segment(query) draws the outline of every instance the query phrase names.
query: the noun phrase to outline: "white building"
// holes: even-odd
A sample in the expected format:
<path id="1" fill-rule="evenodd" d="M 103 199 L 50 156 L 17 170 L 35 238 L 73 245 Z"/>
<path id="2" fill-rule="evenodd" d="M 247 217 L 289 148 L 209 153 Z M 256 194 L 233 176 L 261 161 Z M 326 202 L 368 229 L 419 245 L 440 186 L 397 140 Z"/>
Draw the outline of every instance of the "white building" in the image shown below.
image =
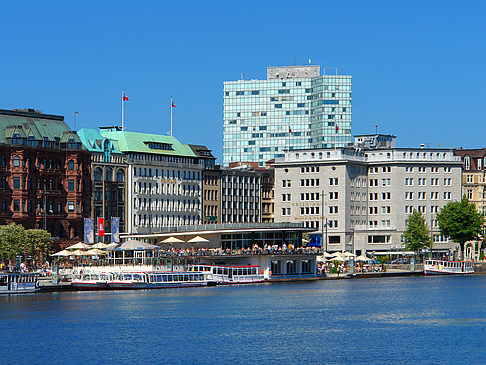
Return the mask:
<path id="1" fill-rule="evenodd" d="M 327 249 L 331 251 L 346 250 L 361 253 L 368 251 L 388 251 L 392 249 L 401 250 L 403 232 L 406 228 L 406 219 L 415 209 L 421 212 L 432 231 L 435 250 L 448 250 L 456 246 L 440 235 L 436 217 L 441 208 L 449 202 L 461 199 L 461 162 L 459 157 L 454 156 L 453 150 L 401 148 L 388 147 L 376 149 L 351 148 L 289 151 L 284 158 L 275 159 L 275 222 L 304 222 L 305 227 L 314 228 L 325 236 L 324 222 L 328 221 L 327 234 Z"/>
<path id="2" fill-rule="evenodd" d="M 149 233 L 160 232 L 165 227 L 176 227 L 186 225 L 201 224 L 201 197 L 202 171 L 210 163 L 214 164 L 214 160 L 200 157 L 189 145 L 181 143 L 171 136 L 160 135 L 122 131 L 118 128 L 102 128 L 101 133 L 104 137 L 109 138 L 117 143 L 118 149 L 127 155 L 128 170 L 127 175 L 127 231 L 133 233 Z"/>

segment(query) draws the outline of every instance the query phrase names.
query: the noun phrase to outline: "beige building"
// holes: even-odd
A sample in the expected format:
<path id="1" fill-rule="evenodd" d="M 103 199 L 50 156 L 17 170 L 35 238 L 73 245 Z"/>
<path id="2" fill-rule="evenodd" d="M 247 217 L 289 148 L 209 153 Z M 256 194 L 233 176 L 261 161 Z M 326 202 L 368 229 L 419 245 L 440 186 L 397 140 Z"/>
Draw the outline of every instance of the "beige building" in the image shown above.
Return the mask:
<path id="1" fill-rule="evenodd" d="M 461 149 L 455 150 L 455 155 L 461 157 L 463 167 L 462 174 L 462 193 L 467 197 L 469 201 L 474 203 L 479 212 L 486 216 L 486 172 L 485 168 L 486 158 L 486 148 L 481 149 Z M 481 248 L 482 250 L 483 241 L 470 241 L 465 246 L 465 256 L 472 258 L 479 258 Z M 483 229 L 483 235 L 486 230 L 486 223 Z"/>

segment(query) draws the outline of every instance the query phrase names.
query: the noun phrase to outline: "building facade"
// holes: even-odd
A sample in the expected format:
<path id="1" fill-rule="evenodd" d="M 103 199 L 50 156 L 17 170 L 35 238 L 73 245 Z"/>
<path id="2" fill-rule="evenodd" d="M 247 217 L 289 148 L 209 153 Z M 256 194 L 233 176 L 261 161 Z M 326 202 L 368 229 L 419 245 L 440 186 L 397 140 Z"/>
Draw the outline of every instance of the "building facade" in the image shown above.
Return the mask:
<path id="1" fill-rule="evenodd" d="M 241 80 L 224 82 L 223 99 L 223 165 L 228 166 L 231 162 L 242 161 L 258 162 L 262 166 L 270 159 L 283 156 L 285 150 L 297 149 L 342 147 L 351 142 L 351 120 L 352 78 L 348 75 L 338 75 L 336 69 L 323 68 L 323 75 L 319 65 L 302 66 L 267 67 L 267 80 Z"/>
<path id="2" fill-rule="evenodd" d="M 305 227 L 315 228 L 324 238 L 324 243 L 329 251 L 347 250 L 362 253 L 369 251 L 383 252 L 391 250 L 402 250 L 403 232 L 406 228 L 406 219 L 415 210 L 420 211 L 431 228 L 435 250 L 444 250 L 455 249 L 455 245 L 440 235 L 436 217 L 442 207 L 450 201 L 461 200 L 461 161 L 451 150 L 399 148 L 387 148 L 369 149 L 353 148 L 291 151 L 275 162 L 275 222 L 304 222 Z"/>
<path id="3" fill-rule="evenodd" d="M 20 110 L 0 110 L 0 128 L 1 132 L 0 145 L 0 200 L 1 204 L 0 224 L 16 223 L 28 228 L 44 228 L 55 238 L 61 241 L 83 237 L 83 217 L 89 216 L 90 206 L 90 168 L 89 153 L 83 147 L 77 134 L 68 127 L 62 116 L 44 114 L 32 109 L 22 109 Z"/>
<path id="4" fill-rule="evenodd" d="M 126 180 L 127 164 L 125 155 L 117 149 L 117 142 L 103 137 L 97 130 L 83 128 L 77 132 L 84 146 L 91 154 L 91 184 L 92 188 L 90 217 L 95 218 L 95 222 L 99 218 L 105 218 L 105 233 L 111 233 L 111 226 L 110 221 L 112 217 L 120 217 L 119 228 L 120 233 L 126 232 L 126 197 L 127 191 Z M 106 235 L 104 241 L 108 243 L 110 235 Z"/>
<path id="5" fill-rule="evenodd" d="M 210 158 L 202 158 L 194 152 L 190 145 L 182 144 L 175 138 L 170 136 L 122 131 L 119 127 L 101 128 L 101 135 L 105 138 L 116 141 L 118 149 L 126 155 L 128 168 L 127 173 L 127 230 L 132 233 L 153 233 L 162 231 L 166 227 L 175 227 L 202 223 L 201 211 L 202 203 L 202 171 L 214 164 L 214 160 Z"/>
<path id="6" fill-rule="evenodd" d="M 477 209 L 482 215 L 486 217 L 486 171 L 485 167 L 486 159 L 486 148 L 478 149 L 461 149 L 463 148 L 455 150 L 455 155 L 460 157 L 463 165 L 462 176 L 462 194 L 466 196 L 470 202 L 475 204 Z M 465 246 L 465 256 L 472 258 L 479 258 L 480 252 L 483 247 L 483 241 L 470 241 Z M 483 237 L 486 233 L 486 222 L 483 231 Z"/>

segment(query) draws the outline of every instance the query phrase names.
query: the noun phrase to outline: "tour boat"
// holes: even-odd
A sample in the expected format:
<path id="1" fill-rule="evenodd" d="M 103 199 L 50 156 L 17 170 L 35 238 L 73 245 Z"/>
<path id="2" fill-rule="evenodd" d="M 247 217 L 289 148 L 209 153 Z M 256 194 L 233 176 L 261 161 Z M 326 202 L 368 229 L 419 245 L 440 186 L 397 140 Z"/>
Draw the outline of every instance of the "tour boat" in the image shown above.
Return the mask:
<path id="1" fill-rule="evenodd" d="M 199 272 L 160 272 L 154 271 L 152 272 L 124 272 L 114 273 L 112 280 L 108 281 L 108 287 L 111 289 L 155 289 L 202 286 L 207 285 L 206 274 Z"/>
<path id="2" fill-rule="evenodd" d="M 234 284 L 257 283 L 264 282 L 265 280 L 264 273 L 261 267 L 257 265 L 231 266 L 215 265 L 206 265 L 202 264 L 200 265 L 193 265 L 189 267 L 189 271 L 195 271 L 207 273 L 208 284 L 212 285 L 227 284 Z"/>
<path id="3" fill-rule="evenodd" d="M 424 266 L 424 271 L 425 275 L 438 275 L 461 274 L 474 274 L 474 265 L 472 261 L 454 261 L 432 260 L 426 260 Z"/>
<path id="4" fill-rule="evenodd" d="M 85 290 L 98 290 L 109 289 L 108 283 L 112 278 L 113 275 L 111 273 L 103 272 L 101 273 L 86 273 L 81 275 L 80 278 L 74 279 L 71 283 L 72 287 L 76 289 Z"/>
<path id="5" fill-rule="evenodd" d="M 0 272 L 0 294 L 9 294 L 32 293 L 36 292 L 40 289 L 39 286 L 37 276 L 35 273 L 25 273 L 15 272 L 11 273 L 5 272 Z"/>

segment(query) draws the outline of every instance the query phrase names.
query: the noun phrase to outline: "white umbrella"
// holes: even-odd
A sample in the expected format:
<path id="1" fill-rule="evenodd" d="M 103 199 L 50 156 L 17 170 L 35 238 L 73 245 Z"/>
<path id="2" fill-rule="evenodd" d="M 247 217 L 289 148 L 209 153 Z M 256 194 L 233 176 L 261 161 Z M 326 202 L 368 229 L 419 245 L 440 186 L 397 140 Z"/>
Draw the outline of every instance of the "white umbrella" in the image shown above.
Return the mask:
<path id="1" fill-rule="evenodd" d="M 347 257 L 356 257 L 356 255 L 352 253 L 348 252 L 344 252 L 344 253 L 343 255 Z"/>
<path id="2" fill-rule="evenodd" d="M 162 243 L 179 243 L 186 242 L 182 240 L 172 236 L 172 237 L 167 238 L 162 241 Z"/>
<path id="3" fill-rule="evenodd" d="M 66 257 L 72 255 L 72 253 L 66 250 L 63 250 L 61 251 L 51 255 L 52 256 L 62 257 Z"/>
<path id="4" fill-rule="evenodd" d="M 116 243 L 110 243 L 105 246 L 107 246 L 106 249 L 111 251 L 114 250 L 115 250 L 115 248 L 120 244 Z"/>
<path id="5" fill-rule="evenodd" d="M 361 261 L 366 262 L 371 260 L 371 259 L 363 255 L 361 255 L 355 258 L 357 259 L 354 260 L 358 261 Z"/>
<path id="6" fill-rule="evenodd" d="M 325 256 L 321 255 L 323 256 L 316 256 L 316 261 L 319 262 L 327 262 L 332 260 L 328 260 Z"/>
<path id="7" fill-rule="evenodd" d="M 200 236 L 195 236 L 197 237 L 192 238 L 186 242 L 190 243 L 205 243 L 210 241 Z M 165 240 L 162 242 L 166 242 Z M 175 237 L 170 237 L 173 238 Z"/>
<path id="8" fill-rule="evenodd" d="M 108 247 L 108 245 L 101 242 L 99 242 L 91 246 L 92 249 L 107 249 Z"/>
<path id="9" fill-rule="evenodd" d="M 327 252 L 324 252 L 322 256 L 325 256 L 323 257 L 328 258 L 333 257 L 333 255 Z"/>
<path id="10" fill-rule="evenodd" d="M 343 254 L 339 252 L 334 253 L 330 259 L 334 261 L 339 261 L 343 262 L 344 261 L 348 261 L 346 260 L 350 259 Z"/>
<path id="11" fill-rule="evenodd" d="M 88 250 L 85 254 L 91 256 L 105 255 L 106 253 L 107 252 L 97 249 L 90 249 L 92 250 Z"/>
<path id="12" fill-rule="evenodd" d="M 75 250 L 77 251 L 73 251 L 71 254 L 70 252 L 70 255 L 75 256 L 83 256 L 87 253 L 85 252 L 80 250 Z"/>
<path id="13" fill-rule="evenodd" d="M 91 246 L 81 242 L 80 242 L 66 248 L 69 250 L 79 250 L 79 249 L 83 250 L 91 248 Z"/>

